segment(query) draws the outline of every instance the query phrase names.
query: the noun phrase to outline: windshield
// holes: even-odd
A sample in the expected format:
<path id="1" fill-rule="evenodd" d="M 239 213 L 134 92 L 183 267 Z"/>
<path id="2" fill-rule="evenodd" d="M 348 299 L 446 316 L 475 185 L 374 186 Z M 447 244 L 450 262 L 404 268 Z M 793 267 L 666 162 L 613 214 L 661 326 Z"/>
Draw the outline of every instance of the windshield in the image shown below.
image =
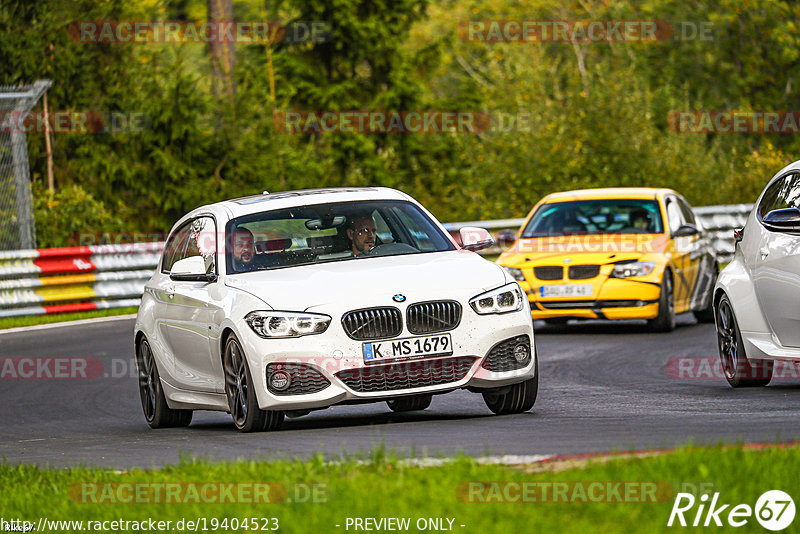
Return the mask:
<path id="1" fill-rule="evenodd" d="M 230 244 L 226 252 L 227 273 L 238 273 L 294 266 L 386 256 L 455 250 L 454 246 L 445 234 L 414 204 L 406 201 L 369 201 L 323 204 L 267 211 L 238 218 L 229 222 L 226 229 L 226 242 Z"/>
<path id="2" fill-rule="evenodd" d="M 626 199 L 612 199 L 608 200 L 592 200 L 549 203 L 540 206 L 523 231 L 522 238 L 571 235 L 612 234 L 663 233 L 663 225 L 658 202 L 654 200 Z"/>

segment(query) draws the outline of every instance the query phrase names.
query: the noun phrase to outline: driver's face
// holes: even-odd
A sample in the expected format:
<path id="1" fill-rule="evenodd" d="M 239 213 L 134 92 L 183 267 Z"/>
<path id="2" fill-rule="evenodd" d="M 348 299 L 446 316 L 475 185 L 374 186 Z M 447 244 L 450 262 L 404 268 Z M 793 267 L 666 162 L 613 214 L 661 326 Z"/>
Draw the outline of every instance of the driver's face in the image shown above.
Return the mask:
<path id="1" fill-rule="evenodd" d="M 348 230 L 348 236 L 352 242 L 352 250 L 355 255 L 371 249 L 375 246 L 376 232 L 376 225 L 370 216 L 369 218 L 359 219 L 355 221 L 354 228 Z"/>
<path id="2" fill-rule="evenodd" d="M 634 228 L 642 230 L 644 230 L 648 228 L 648 223 L 647 219 L 643 218 L 635 218 L 633 224 Z"/>
<path id="3" fill-rule="evenodd" d="M 254 239 L 252 234 L 248 232 L 236 232 L 234 238 L 234 258 L 238 261 L 247 264 L 251 263 L 254 258 Z"/>

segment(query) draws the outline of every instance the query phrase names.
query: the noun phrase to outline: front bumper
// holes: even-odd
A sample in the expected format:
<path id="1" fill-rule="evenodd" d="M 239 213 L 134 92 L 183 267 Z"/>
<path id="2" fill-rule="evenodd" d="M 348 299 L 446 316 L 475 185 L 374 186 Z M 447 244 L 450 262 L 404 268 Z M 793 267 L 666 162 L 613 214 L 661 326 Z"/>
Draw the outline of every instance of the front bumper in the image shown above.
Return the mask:
<path id="1" fill-rule="evenodd" d="M 525 305 L 521 311 L 499 315 L 478 315 L 468 306 L 464 306 L 462 320 L 455 329 L 448 331 L 452 340 L 453 354 L 446 356 L 414 359 L 366 365 L 364 361 L 363 342 L 350 339 L 344 332 L 341 324 L 335 318 L 326 333 L 290 339 L 264 339 L 257 336 L 243 322 L 240 328 L 240 340 L 244 345 L 260 408 L 266 410 L 300 410 L 322 408 L 341 403 L 378 401 L 403 396 L 441 393 L 467 387 L 478 389 L 497 388 L 526 380 L 535 376 L 534 337 L 529 307 Z M 313 393 L 295 394 L 274 394 L 267 385 L 268 367 L 273 370 L 275 365 L 301 365 L 314 371 L 305 375 L 322 376 L 330 384 Z M 531 359 L 524 367 L 511 370 L 492 370 L 490 365 L 483 365 L 491 350 L 500 343 L 521 336 L 529 336 Z M 379 366 L 393 366 L 385 373 L 375 371 Z M 397 338 L 417 337 L 405 330 Z"/>
<path id="2" fill-rule="evenodd" d="M 658 316 L 658 303 L 661 291 L 660 276 L 652 273 L 646 277 L 624 278 L 609 278 L 610 266 L 605 266 L 598 277 L 587 280 L 571 280 L 541 281 L 531 276 L 520 283 L 527 295 L 531 307 L 533 319 L 566 318 L 601 319 L 652 319 Z M 592 284 L 592 295 L 584 297 L 554 297 L 546 298 L 541 295 L 541 286 L 562 284 Z"/>

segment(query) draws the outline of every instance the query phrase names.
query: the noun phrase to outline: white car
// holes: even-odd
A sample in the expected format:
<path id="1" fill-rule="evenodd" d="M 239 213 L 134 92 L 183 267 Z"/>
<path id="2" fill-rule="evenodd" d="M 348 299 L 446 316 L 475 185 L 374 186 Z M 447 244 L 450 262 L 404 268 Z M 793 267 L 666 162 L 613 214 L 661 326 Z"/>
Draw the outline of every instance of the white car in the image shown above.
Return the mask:
<path id="1" fill-rule="evenodd" d="M 134 331 L 141 400 L 147 422 L 153 428 L 189 425 L 193 410 L 228 411 L 240 431 L 277 430 L 286 415 L 294 417 L 338 404 L 386 401 L 393 411 L 423 410 L 430 405 L 432 395 L 463 389 L 482 394 L 488 408 L 497 415 L 531 410 L 538 391 L 538 366 L 530 308 L 520 285 L 499 266 L 473 252 L 493 243 L 485 229 L 463 228 L 460 246 L 424 207 L 402 192 L 384 187 L 295 191 L 257 195 L 199 207 L 179 220 L 170 232 L 160 264 L 145 288 Z"/>
<path id="2" fill-rule="evenodd" d="M 774 360 L 784 360 L 800 364 L 800 160 L 786 167 L 773 177 L 760 196 L 748 218 L 745 227 L 734 231 L 734 236 L 737 243 L 734 259 L 720 274 L 715 287 L 714 302 L 719 349 L 723 370 L 727 380 L 733 387 L 764 386 L 771 381 Z"/>

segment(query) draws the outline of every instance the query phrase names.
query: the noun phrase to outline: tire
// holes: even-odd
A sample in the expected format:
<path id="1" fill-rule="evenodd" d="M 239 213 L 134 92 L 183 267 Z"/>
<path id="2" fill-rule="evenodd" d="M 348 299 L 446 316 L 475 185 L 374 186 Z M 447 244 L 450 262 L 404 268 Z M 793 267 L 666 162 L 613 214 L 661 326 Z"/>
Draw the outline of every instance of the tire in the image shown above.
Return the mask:
<path id="1" fill-rule="evenodd" d="M 429 407 L 432 401 L 432 395 L 418 395 L 420 396 L 407 397 L 389 400 L 387 403 L 388 407 L 394 412 L 403 412 L 424 410 Z"/>
<path id="2" fill-rule="evenodd" d="M 770 360 L 748 360 L 733 309 L 727 295 L 723 295 L 717 307 L 717 333 L 720 358 L 724 375 L 729 384 L 734 388 L 747 387 L 764 387 L 771 381 L 774 362 Z"/>
<path id="3" fill-rule="evenodd" d="M 284 411 L 266 411 L 259 408 L 254 384 L 246 357 L 242 348 L 235 335 L 231 334 L 226 341 L 223 356 L 223 367 L 225 378 L 225 390 L 231 415 L 237 429 L 243 432 L 256 432 L 279 429 L 284 419 Z"/>
<path id="4" fill-rule="evenodd" d="M 163 390 L 155 359 L 150 346 L 146 338 L 142 337 L 137 345 L 136 356 L 140 397 L 145 418 L 149 426 L 154 429 L 176 427 L 186 427 L 191 423 L 193 411 L 191 410 L 169 408 Z"/>
<path id="5" fill-rule="evenodd" d="M 661 286 L 661 293 L 659 299 L 659 305 L 658 314 L 656 318 L 648 320 L 648 329 L 652 332 L 671 332 L 675 327 L 674 299 L 672 278 L 670 273 L 667 269 L 664 274 Z"/>
<path id="6" fill-rule="evenodd" d="M 538 392 L 538 380 L 539 376 L 538 361 L 538 356 L 534 350 L 535 364 L 535 376 L 523 382 L 511 385 L 509 390 L 502 394 L 491 393 L 491 391 L 482 393 L 484 401 L 489 409 L 496 415 L 503 415 L 523 413 L 530 410 L 535 403 Z"/>
<path id="7" fill-rule="evenodd" d="M 713 280 L 709 294 L 707 306 L 703 309 L 694 311 L 693 313 L 698 323 L 706 324 L 715 322 L 715 313 L 713 305 L 713 291 L 716 279 L 719 273 L 719 267 L 715 260 L 714 265 L 714 269 L 713 273 L 714 281 Z"/>

